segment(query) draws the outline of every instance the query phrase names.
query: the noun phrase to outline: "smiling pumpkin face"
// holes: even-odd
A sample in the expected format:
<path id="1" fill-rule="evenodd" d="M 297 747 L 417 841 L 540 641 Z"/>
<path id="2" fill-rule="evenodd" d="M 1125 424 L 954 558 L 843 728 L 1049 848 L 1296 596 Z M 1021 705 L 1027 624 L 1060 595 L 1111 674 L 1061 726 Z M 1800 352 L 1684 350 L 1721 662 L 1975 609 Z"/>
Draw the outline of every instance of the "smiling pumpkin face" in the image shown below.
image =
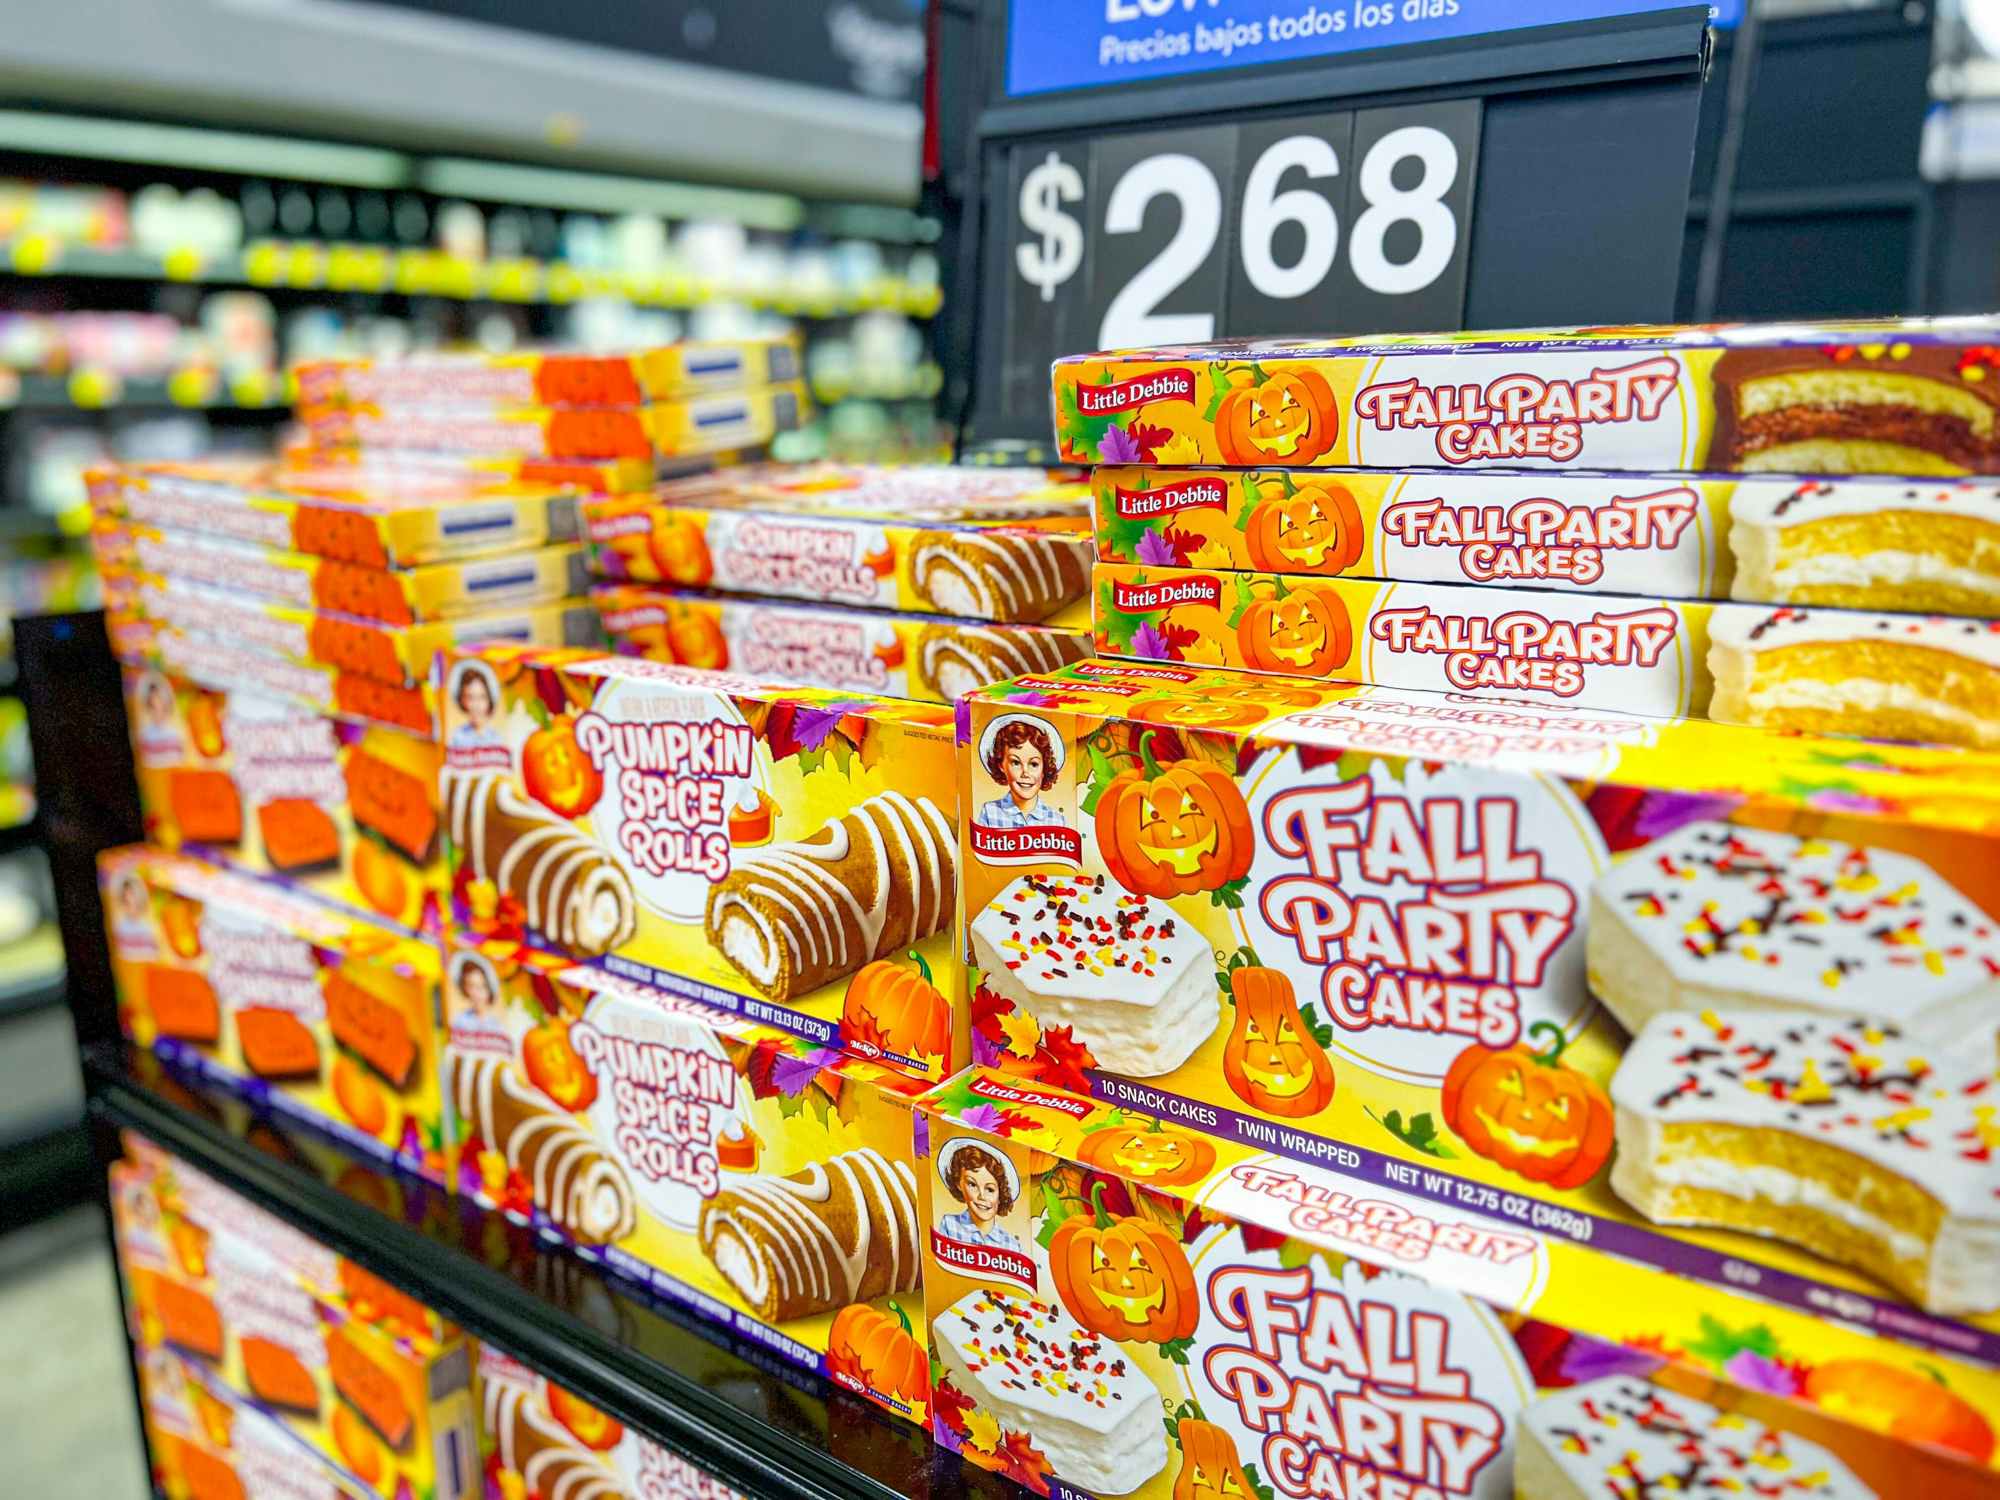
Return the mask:
<path id="1" fill-rule="evenodd" d="M 1215 1148 L 1209 1141 L 1155 1123 L 1149 1128 L 1112 1127 L 1093 1131 L 1083 1139 L 1078 1155 L 1082 1163 L 1153 1183 L 1183 1185 L 1201 1180 L 1215 1164 Z"/>
<path id="2" fill-rule="evenodd" d="M 1245 610 L 1237 630 L 1238 649 L 1244 665 L 1257 670 L 1312 676 L 1327 675 L 1346 665 L 1352 653 L 1352 630 L 1345 607 L 1338 597 L 1322 589 L 1301 587 L 1279 597 L 1258 599 Z"/>
<path id="3" fill-rule="evenodd" d="M 1276 460 L 1308 465 L 1331 451 L 1339 432 L 1338 408 L 1331 386 L 1317 371 L 1304 367 L 1275 374 L 1255 385 L 1236 388 L 1223 398 L 1215 419 L 1216 442 L 1224 463 L 1251 466 Z"/>
<path id="4" fill-rule="evenodd" d="M 1223 1053 L 1225 1079 L 1236 1096 L 1265 1114 L 1297 1119 L 1320 1112 L 1332 1098 L 1337 1084 L 1331 1062 L 1302 1015 L 1292 984 L 1282 972 L 1249 964 L 1233 971 L 1230 982 L 1236 1017 Z"/>
<path id="5" fill-rule="evenodd" d="M 1060 1224 L 1049 1246 L 1050 1275 L 1064 1307 L 1083 1327 L 1118 1341 L 1135 1340 L 1162 1343 L 1188 1338 L 1198 1325 L 1200 1306 L 1191 1268 L 1182 1247 L 1159 1224 L 1147 1219 L 1113 1217 L 1102 1208 L 1102 1184 L 1093 1185 L 1090 1213 L 1076 1213 Z"/>
<path id="6" fill-rule="evenodd" d="M 1246 525 L 1246 544 L 1254 568 L 1293 572 L 1342 573 L 1359 562 L 1362 551 L 1362 522 L 1358 504 L 1350 490 L 1338 485 L 1305 485 L 1292 494 L 1264 501 L 1251 514 Z"/>
<path id="7" fill-rule="evenodd" d="M 1141 740 L 1142 765 L 1116 775 L 1099 799 L 1094 828 L 1106 869 L 1124 888 L 1138 894 L 1161 897 L 1216 890 L 1246 875 L 1254 846 L 1247 807 L 1233 779 L 1212 762 L 1189 758 L 1160 765 L 1150 760 L 1150 733 Z"/>
<path id="8" fill-rule="evenodd" d="M 1559 1061 L 1567 1040 L 1553 1023 L 1537 1022 L 1530 1034 L 1554 1036 L 1548 1051 L 1538 1053 L 1522 1042 L 1501 1051 L 1474 1045 L 1458 1055 L 1447 1074 L 1439 1100 L 1447 1125 L 1477 1154 L 1529 1180 L 1565 1189 L 1588 1183 L 1609 1157 L 1613 1140 L 1613 1110 L 1601 1086 Z"/>
<path id="9" fill-rule="evenodd" d="M 1268 710 L 1252 702 L 1205 696 L 1201 698 L 1168 698 L 1134 704 L 1124 710 L 1126 717 L 1137 722 L 1189 728 L 1238 728 L 1259 722 L 1266 716 Z"/>
<path id="10" fill-rule="evenodd" d="M 1227 1430 L 1199 1418 L 1183 1418 L 1178 1422 L 1175 1434 L 1181 1453 L 1181 1464 L 1172 1489 L 1172 1500 L 1253 1500 L 1257 1493 L 1245 1473 Z"/>

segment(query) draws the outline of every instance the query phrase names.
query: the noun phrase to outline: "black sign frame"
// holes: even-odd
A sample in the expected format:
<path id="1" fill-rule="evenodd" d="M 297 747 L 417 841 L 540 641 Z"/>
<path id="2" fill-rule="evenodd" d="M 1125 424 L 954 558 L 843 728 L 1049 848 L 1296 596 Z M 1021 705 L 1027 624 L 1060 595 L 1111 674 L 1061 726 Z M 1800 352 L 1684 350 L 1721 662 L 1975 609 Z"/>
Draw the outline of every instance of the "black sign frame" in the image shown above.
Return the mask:
<path id="1" fill-rule="evenodd" d="M 970 121 L 945 159 L 948 195 L 961 205 L 953 295 L 968 379 L 947 394 L 965 457 L 1045 460 L 1052 450 L 1044 384 L 1005 368 L 1021 146 L 1067 148 L 1073 156 L 1101 139 L 1234 124 L 1248 133 L 1303 116 L 1479 101 L 1478 157 L 1465 247 L 1469 265 L 1457 327 L 1504 327 L 1670 320 L 1679 278 L 1701 90 L 1710 55 L 1706 7 L 1692 6 L 1613 19 L 1187 77 L 1008 99 L 1004 85 L 1007 0 L 945 0 L 963 24 L 940 58 L 940 95 L 947 109 Z M 1066 353 L 1093 347 L 1097 330 L 1065 330 Z M 1095 275 L 1090 245 L 1077 277 Z M 1297 328 L 1298 334 L 1371 330 Z M 1101 201 L 1080 208 L 1101 218 Z"/>

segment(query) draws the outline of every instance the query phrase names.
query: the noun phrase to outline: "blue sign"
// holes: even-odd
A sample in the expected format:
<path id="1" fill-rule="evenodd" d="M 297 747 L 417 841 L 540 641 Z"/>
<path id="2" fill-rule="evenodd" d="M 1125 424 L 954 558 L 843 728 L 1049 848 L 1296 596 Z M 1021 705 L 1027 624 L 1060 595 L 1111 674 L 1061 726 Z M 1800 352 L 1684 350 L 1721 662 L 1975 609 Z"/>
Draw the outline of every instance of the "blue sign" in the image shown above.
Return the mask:
<path id="1" fill-rule="evenodd" d="M 1011 0 L 1006 89 L 1013 96 L 1188 75 L 1676 8 L 1690 0 Z M 1733 25 L 1745 0 L 1722 0 L 1710 8 L 1717 25 Z"/>

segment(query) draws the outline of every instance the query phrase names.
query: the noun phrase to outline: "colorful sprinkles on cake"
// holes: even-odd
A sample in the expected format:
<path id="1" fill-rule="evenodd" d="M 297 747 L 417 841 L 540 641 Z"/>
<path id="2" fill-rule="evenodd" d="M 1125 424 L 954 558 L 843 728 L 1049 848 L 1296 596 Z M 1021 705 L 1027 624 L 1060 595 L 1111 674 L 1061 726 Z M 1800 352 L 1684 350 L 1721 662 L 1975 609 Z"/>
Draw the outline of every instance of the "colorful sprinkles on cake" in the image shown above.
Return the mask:
<path id="1" fill-rule="evenodd" d="M 984 1291 L 955 1309 L 970 1330 L 959 1346 L 969 1372 L 982 1375 L 999 1390 L 1025 1393 L 1035 1388 L 1057 1398 L 1073 1398 L 1105 1411 L 1126 1399 L 1113 1383 L 1124 1378 L 1128 1364 L 1117 1346 L 1041 1303 Z"/>
<path id="2" fill-rule="evenodd" d="M 1085 974 L 1102 979 L 1120 969 L 1149 979 L 1172 967 L 1175 960 L 1157 944 L 1174 937 L 1179 929 L 1173 916 L 1155 917 L 1147 898 L 1117 891 L 1108 912 L 1100 910 L 1111 887 L 1107 877 L 1031 875 L 989 909 L 1001 913 L 1010 931 L 997 943 L 1008 968 L 1045 983 Z"/>

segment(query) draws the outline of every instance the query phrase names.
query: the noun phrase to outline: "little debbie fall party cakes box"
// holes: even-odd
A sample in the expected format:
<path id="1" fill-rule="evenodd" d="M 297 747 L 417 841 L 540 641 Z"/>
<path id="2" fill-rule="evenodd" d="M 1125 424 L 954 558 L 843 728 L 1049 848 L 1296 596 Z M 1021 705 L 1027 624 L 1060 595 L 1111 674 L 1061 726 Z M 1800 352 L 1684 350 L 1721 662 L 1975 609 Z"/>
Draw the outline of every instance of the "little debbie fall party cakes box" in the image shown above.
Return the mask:
<path id="1" fill-rule="evenodd" d="M 2000 882 L 2000 766 L 1980 754 L 1778 736 L 1737 728 L 1216 671 L 1096 661 L 973 694 L 963 732 L 963 887 L 976 1061 L 1067 1086 L 1299 1162 L 1344 1161 L 1349 1172 L 1718 1284 L 1748 1274 L 1770 1300 L 1845 1314 L 1934 1349 L 2000 1356 Z"/>
<path id="2" fill-rule="evenodd" d="M 452 945 L 447 956 L 444 1086 L 457 1137 L 459 1185 L 484 1204 L 509 1210 L 727 1327 L 919 1424 L 927 1416 L 916 1191 L 909 1160 L 912 1100 L 925 1088 L 921 1081 L 609 973 L 507 945 Z"/>
<path id="3" fill-rule="evenodd" d="M 441 786 L 457 920 L 480 940 L 541 947 L 925 1077 L 939 1078 L 964 1062 L 968 1048 L 962 966 L 955 962 L 957 855 L 956 756 L 949 707 L 819 689 L 779 687 L 733 674 L 583 652 L 491 646 L 443 657 L 444 767 Z"/>
<path id="4" fill-rule="evenodd" d="M 1987 1493 L 2000 1379 L 1976 1362 L 1933 1359 L 1801 1309 L 1770 1308 L 1739 1288 L 1699 1289 L 1480 1213 L 1191 1131 L 1013 1074 L 973 1067 L 921 1101 L 914 1157 L 927 1226 L 924 1284 L 933 1362 L 932 1429 L 941 1444 L 1042 1494 L 1186 1500 L 1503 1500 L 1698 1495 L 1827 1500 Z M 1883 1443 L 1881 1431 L 1936 1452 Z"/>

